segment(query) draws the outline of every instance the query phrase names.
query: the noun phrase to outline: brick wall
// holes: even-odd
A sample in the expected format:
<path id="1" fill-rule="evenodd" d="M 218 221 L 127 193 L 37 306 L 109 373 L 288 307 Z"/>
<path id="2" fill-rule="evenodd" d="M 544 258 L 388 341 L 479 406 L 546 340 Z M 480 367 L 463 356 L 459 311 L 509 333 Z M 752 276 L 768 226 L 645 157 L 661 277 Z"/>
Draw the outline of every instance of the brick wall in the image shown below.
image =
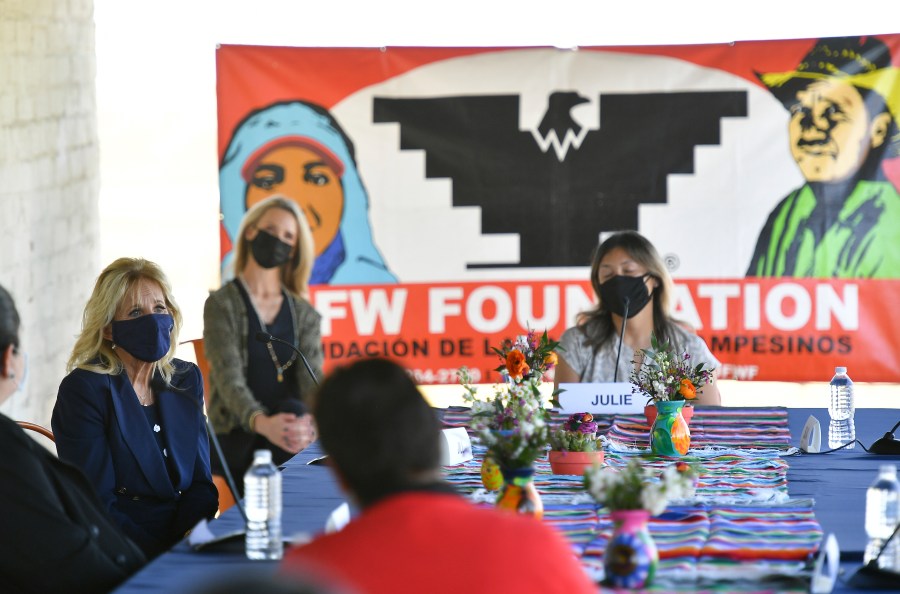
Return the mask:
<path id="1" fill-rule="evenodd" d="M 25 419 L 48 425 L 57 388 L 65 372 L 65 364 L 81 322 L 82 311 L 98 269 L 99 247 L 98 185 L 99 181 L 95 89 L 95 68 L 93 0 L 0 0 L 0 283 L 12 293 L 23 321 L 22 338 L 29 360 L 27 389 L 6 402 L 1 411 L 15 419 Z"/>

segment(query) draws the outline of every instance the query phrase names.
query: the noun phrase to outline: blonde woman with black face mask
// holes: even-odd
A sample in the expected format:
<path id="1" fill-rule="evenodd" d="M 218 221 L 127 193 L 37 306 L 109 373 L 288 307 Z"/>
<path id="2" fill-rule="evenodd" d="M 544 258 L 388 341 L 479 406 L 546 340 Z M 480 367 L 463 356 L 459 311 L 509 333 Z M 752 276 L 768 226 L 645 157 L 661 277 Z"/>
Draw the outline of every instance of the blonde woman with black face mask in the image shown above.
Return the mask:
<path id="1" fill-rule="evenodd" d="M 252 462 L 254 449 L 269 449 L 276 465 L 281 464 L 306 447 L 315 439 L 315 428 L 310 413 L 315 382 L 297 353 L 297 348 L 305 355 L 315 376 L 320 377 L 323 358 L 320 328 L 321 317 L 308 301 L 308 284 L 314 256 L 312 236 L 304 214 L 293 200 L 276 196 L 258 203 L 247 212 L 241 224 L 235 249 L 234 278 L 208 297 L 204 310 L 204 350 L 210 365 L 209 414 L 240 495 L 243 487 L 241 478 Z M 225 474 L 221 463 L 215 455 L 212 468 L 216 474 Z M 259 334 L 275 336 L 276 340 L 257 340 Z"/>
<path id="2" fill-rule="evenodd" d="M 613 234 L 600 244 L 594 254 L 591 267 L 591 282 L 599 303 L 594 308 L 580 315 L 576 326 L 566 330 L 560 340 L 563 350 L 559 352 L 559 362 L 555 375 L 556 384 L 563 383 L 629 381 L 632 372 L 640 362 L 640 350 L 651 347 L 651 334 L 663 342 L 671 343 L 678 351 L 689 353 L 693 362 L 704 363 L 706 368 L 714 370 L 720 365 L 701 338 L 671 316 L 670 298 L 673 292 L 672 280 L 655 248 L 646 238 L 634 231 L 621 231 Z M 713 372 L 712 380 L 698 392 L 695 404 L 720 405 L 721 399 Z M 623 324 L 625 328 L 620 354 L 619 345 Z"/>

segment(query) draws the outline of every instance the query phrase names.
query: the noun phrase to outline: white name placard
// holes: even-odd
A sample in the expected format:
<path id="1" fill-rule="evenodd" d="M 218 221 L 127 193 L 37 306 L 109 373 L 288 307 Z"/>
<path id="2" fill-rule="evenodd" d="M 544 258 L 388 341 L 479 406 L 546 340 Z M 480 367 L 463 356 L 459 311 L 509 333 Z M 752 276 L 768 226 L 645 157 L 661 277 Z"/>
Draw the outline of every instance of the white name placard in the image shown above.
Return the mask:
<path id="1" fill-rule="evenodd" d="M 647 400 L 644 395 L 633 393 L 633 384 L 626 382 L 607 383 L 562 383 L 558 385 L 561 391 L 558 397 L 563 412 L 570 414 L 581 412 L 586 412 L 604 414 L 633 414 L 642 413 Z"/>
<path id="2" fill-rule="evenodd" d="M 457 428 L 442 429 L 441 450 L 441 465 L 449 466 L 461 464 L 473 458 L 473 454 L 470 440 L 465 428 L 457 427 Z"/>

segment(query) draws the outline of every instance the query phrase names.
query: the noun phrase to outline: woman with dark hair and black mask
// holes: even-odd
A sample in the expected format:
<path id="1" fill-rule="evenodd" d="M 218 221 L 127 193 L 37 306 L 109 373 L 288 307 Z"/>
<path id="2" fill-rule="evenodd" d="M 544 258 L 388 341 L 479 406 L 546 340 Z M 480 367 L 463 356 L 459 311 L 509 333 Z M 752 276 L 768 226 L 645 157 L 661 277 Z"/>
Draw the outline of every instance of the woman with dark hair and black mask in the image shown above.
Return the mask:
<path id="1" fill-rule="evenodd" d="M 576 326 L 566 330 L 561 338 L 561 350 L 555 377 L 557 383 L 629 381 L 632 372 L 640 362 L 640 350 L 651 347 L 651 335 L 655 335 L 659 341 L 671 343 L 677 351 L 689 353 L 694 363 L 703 363 L 707 369 L 715 370 L 720 365 L 702 339 L 672 317 L 670 299 L 673 292 L 673 282 L 654 246 L 636 231 L 623 231 L 613 234 L 601 243 L 595 251 L 591 267 L 591 282 L 599 303 L 594 308 L 580 315 Z M 700 404 L 719 405 L 721 401 L 714 372 L 711 381 L 698 392 L 698 397 L 694 402 Z M 625 329 L 620 355 L 619 340 L 624 323 Z"/>
<path id="2" fill-rule="evenodd" d="M 3 511 L 3 537 L 0 541 L 0 589 L 7 593 L 83 592 L 89 594 L 109 591 L 147 562 L 139 548 L 124 535 L 108 516 L 92 485 L 78 469 L 58 459 L 30 437 L 12 420 L 0 413 L 0 507 Z M 20 320 L 11 296 L 0 286 L 0 405 L 23 388 L 27 369 L 27 361 L 19 340 Z"/>

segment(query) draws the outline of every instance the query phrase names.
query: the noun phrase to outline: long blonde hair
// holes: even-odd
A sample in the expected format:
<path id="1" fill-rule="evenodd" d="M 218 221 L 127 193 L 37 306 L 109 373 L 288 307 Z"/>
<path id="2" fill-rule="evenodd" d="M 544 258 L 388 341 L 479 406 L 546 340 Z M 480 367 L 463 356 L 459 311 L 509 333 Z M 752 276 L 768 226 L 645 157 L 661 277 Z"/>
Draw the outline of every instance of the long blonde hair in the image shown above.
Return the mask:
<path id="1" fill-rule="evenodd" d="M 155 364 L 154 373 L 158 369 L 168 383 L 171 379 L 174 369 L 172 362 L 178 342 L 178 337 L 182 324 L 182 316 L 179 308 L 173 297 L 170 283 L 160 267 L 153 262 L 140 258 L 119 258 L 104 269 L 99 276 L 83 313 L 82 330 L 76 341 L 67 364 L 67 373 L 78 368 L 100 373 L 117 375 L 123 372 L 124 366 L 112 346 L 112 341 L 104 337 L 104 332 L 114 319 L 119 306 L 142 279 L 157 283 L 162 290 L 167 308 L 174 321 L 169 351 Z"/>
<path id="2" fill-rule="evenodd" d="M 245 238 L 246 232 L 249 228 L 255 227 L 264 214 L 273 208 L 280 208 L 292 214 L 297 221 L 298 237 L 293 256 L 290 261 L 280 267 L 281 282 L 289 291 L 297 296 L 308 298 L 308 286 L 314 259 L 314 246 L 312 234 L 305 216 L 294 201 L 284 197 L 275 195 L 259 202 L 247 211 L 239 228 L 235 251 L 234 270 L 236 275 L 240 274 L 246 266 L 250 255 L 250 242 Z"/>

